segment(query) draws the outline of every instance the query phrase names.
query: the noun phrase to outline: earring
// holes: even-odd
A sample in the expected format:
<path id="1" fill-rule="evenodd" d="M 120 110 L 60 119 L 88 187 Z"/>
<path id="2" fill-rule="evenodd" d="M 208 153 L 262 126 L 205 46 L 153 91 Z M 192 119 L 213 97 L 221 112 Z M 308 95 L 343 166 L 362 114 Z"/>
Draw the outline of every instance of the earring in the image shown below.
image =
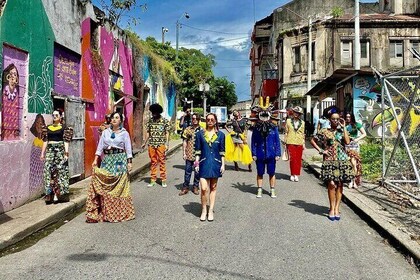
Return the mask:
<path id="1" fill-rule="evenodd" d="M 113 129 L 112 123 L 110 126 L 111 130 Z"/>
<path id="2" fill-rule="evenodd" d="M 123 126 L 122 123 L 119 125 L 119 129 L 122 129 Z"/>

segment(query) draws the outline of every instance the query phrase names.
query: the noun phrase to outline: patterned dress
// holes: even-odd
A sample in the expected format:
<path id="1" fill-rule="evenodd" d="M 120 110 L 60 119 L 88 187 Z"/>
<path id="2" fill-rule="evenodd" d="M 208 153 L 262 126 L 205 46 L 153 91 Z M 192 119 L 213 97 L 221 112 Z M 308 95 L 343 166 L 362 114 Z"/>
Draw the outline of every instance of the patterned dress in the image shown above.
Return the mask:
<path id="1" fill-rule="evenodd" d="M 135 218 L 135 213 L 130 188 L 130 184 L 127 169 L 127 160 L 131 160 L 132 156 L 131 143 L 128 132 L 123 127 L 117 135 L 109 128 L 103 131 L 96 153 L 96 155 L 100 155 L 104 152 L 104 157 L 101 163 L 101 168 L 95 167 L 88 193 L 86 204 L 86 216 L 88 222 L 118 222 L 131 220 Z"/>
<path id="2" fill-rule="evenodd" d="M 334 181 L 335 182 L 350 182 L 354 177 L 354 173 L 348 156 L 345 150 L 344 143 L 344 133 L 339 131 L 326 128 L 320 130 L 319 134 L 315 135 L 315 139 L 320 147 L 329 152 L 330 156 L 324 155 L 321 174 L 321 177 L 324 182 Z"/>

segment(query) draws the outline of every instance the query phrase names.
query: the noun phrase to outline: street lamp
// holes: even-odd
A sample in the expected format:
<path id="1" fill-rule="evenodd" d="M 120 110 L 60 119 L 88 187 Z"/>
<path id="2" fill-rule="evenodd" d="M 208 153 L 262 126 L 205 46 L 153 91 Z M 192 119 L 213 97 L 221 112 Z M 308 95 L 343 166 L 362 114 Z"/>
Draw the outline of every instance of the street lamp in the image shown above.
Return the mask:
<path id="1" fill-rule="evenodd" d="M 179 29 L 181 25 L 180 21 L 184 16 L 187 19 L 191 18 L 190 17 L 188 13 L 186 12 L 184 12 L 176 22 L 176 60 L 178 59 L 178 55 L 179 39 Z"/>
<path id="2" fill-rule="evenodd" d="M 311 85 L 312 76 L 311 78 L 312 71 L 312 35 L 311 31 L 312 27 L 312 20 L 311 16 L 308 16 L 308 51 L 307 72 L 307 92 L 309 92 L 312 86 Z M 307 94 L 306 107 L 307 113 L 309 113 L 309 119 L 311 116 L 311 96 Z M 307 19 L 294 11 L 286 7 L 282 7 L 278 10 L 280 11 L 284 8 L 295 15 L 304 20 L 306 20 Z"/>
<path id="3" fill-rule="evenodd" d="M 191 104 L 191 113 L 193 113 L 193 99 L 191 100 L 187 100 L 187 98 L 184 98 L 184 102 L 187 104 Z"/>
<path id="4" fill-rule="evenodd" d="M 168 28 L 162 27 L 162 44 L 164 44 L 165 40 L 164 34 L 168 32 L 170 30 Z"/>
<path id="5" fill-rule="evenodd" d="M 206 115 L 207 111 L 206 112 L 207 103 L 207 99 L 206 92 L 208 92 L 210 91 L 210 87 L 208 83 L 200 83 L 199 86 L 199 91 L 202 92 L 203 92 L 203 114 Z"/>

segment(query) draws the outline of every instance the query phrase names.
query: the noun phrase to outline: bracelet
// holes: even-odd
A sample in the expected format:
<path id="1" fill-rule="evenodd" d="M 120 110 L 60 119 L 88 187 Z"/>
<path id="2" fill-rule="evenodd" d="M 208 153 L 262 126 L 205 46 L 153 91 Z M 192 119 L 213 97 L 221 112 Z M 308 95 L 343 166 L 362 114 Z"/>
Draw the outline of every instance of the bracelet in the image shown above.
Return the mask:
<path id="1" fill-rule="evenodd" d="M 194 167 L 198 167 L 199 165 L 199 161 L 195 161 L 194 163 Z"/>
<path id="2" fill-rule="evenodd" d="M 69 152 L 65 152 L 64 155 L 68 157 L 69 156 Z"/>
<path id="3" fill-rule="evenodd" d="M 321 150 L 320 148 L 319 153 L 321 156 L 324 152 L 324 150 L 322 149 Z"/>

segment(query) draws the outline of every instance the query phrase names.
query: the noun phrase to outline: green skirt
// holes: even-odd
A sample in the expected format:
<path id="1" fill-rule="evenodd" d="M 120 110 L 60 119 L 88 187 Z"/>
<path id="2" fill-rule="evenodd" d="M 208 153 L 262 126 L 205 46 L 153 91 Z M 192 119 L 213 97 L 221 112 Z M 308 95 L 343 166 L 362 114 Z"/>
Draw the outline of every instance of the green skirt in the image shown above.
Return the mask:
<path id="1" fill-rule="evenodd" d="M 346 183 L 349 182 L 355 177 L 354 174 L 353 168 L 349 160 L 345 160 L 343 161 L 339 160 L 336 160 L 332 161 L 324 161 L 322 165 L 321 174 L 321 179 L 325 182 L 333 181 L 336 182 L 342 182 Z"/>

